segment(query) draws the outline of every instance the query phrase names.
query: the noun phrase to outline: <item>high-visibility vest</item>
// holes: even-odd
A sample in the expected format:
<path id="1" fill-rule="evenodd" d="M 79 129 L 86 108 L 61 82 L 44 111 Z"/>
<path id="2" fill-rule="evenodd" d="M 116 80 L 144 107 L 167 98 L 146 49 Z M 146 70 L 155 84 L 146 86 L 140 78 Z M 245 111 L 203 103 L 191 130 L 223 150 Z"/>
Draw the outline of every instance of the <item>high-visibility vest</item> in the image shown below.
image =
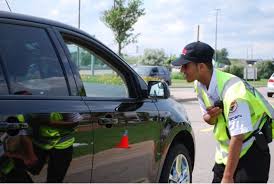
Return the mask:
<path id="1" fill-rule="evenodd" d="M 224 107 L 223 111 L 223 115 L 219 115 L 216 123 L 214 126 L 214 136 L 217 141 L 217 147 L 216 151 L 215 158 L 216 163 L 220 164 L 222 163 L 226 165 L 228 156 L 228 152 L 230 137 L 227 126 L 228 118 L 229 113 L 231 104 L 236 100 L 239 101 L 245 101 L 249 106 L 251 117 L 251 121 L 254 131 L 259 130 L 262 128 L 265 122 L 263 119 L 266 114 L 274 120 L 274 110 L 270 105 L 258 91 L 247 83 L 235 76 L 215 69 L 216 73 L 218 91 Z M 246 153 L 252 145 L 255 139 L 252 135 L 253 132 L 249 132 L 244 135 L 244 141 L 241 149 L 240 158 L 246 154 Z M 206 107 L 213 106 L 211 101 L 204 90 L 200 88 L 198 88 L 197 81 L 194 81 L 194 87 L 196 92 L 202 99 Z M 272 130 L 272 135 L 274 135 L 273 128 Z"/>
<path id="2" fill-rule="evenodd" d="M 39 125 L 39 126 L 38 130 L 32 130 L 34 131 L 38 131 L 38 134 L 37 132 L 33 134 L 33 143 L 43 149 L 44 149 L 48 150 L 53 148 L 60 149 L 65 149 L 71 146 L 75 141 L 75 139 L 73 135 L 73 129 L 67 128 L 57 128 L 45 125 Z M 50 114 L 50 119 L 55 121 L 59 121 L 63 120 L 63 116 L 60 113 L 54 112 Z"/>

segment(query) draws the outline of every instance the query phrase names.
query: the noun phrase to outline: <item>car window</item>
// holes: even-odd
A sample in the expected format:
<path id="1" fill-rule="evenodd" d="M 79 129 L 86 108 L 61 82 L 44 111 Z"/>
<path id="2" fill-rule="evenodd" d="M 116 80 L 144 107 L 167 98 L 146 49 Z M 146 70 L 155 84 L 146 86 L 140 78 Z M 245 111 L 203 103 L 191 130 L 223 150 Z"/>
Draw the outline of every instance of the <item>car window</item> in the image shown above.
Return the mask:
<path id="1" fill-rule="evenodd" d="M 7 70 L 11 87 L 11 93 L 15 94 L 19 91 L 27 91 L 33 95 L 60 96 L 66 96 L 69 94 L 63 71 L 58 58 L 52 45 L 47 33 L 44 29 L 17 25 L 4 24 L 0 24 L 0 53 Z"/>
<path id="2" fill-rule="evenodd" d="M 0 95 L 7 95 L 8 94 L 8 90 L 6 82 L 2 71 L 2 67 L 0 64 Z"/>
<path id="3" fill-rule="evenodd" d="M 163 68 L 161 67 L 157 68 L 159 69 L 159 74 L 161 75 L 165 75 L 165 72 Z"/>
<path id="4" fill-rule="evenodd" d="M 65 42 L 70 53 L 71 60 L 77 68 L 80 74 L 85 88 L 86 96 L 91 97 L 128 97 L 128 91 L 125 83 L 123 79 L 115 69 L 108 64 L 104 59 L 85 47 L 71 41 L 65 40 Z"/>
<path id="5" fill-rule="evenodd" d="M 142 76 L 143 74 L 144 76 L 147 75 L 148 76 L 149 75 L 151 71 L 151 67 L 141 66 L 136 66 L 138 67 L 134 67 L 134 69 L 138 74 Z"/>
<path id="6" fill-rule="evenodd" d="M 154 67 L 154 69 L 153 67 L 151 71 L 153 72 L 151 73 L 158 74 L 158 72 L 159 72 L 157 67 Z"/>

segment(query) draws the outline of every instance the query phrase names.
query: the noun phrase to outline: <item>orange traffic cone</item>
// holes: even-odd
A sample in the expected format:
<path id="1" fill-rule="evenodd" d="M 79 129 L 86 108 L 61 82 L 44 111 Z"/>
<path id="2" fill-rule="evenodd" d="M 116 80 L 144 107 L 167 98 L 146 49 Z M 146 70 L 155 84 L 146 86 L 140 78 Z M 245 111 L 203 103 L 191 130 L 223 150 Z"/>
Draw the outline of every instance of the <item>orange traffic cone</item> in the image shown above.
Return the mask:
<path id="1" fill-rule="evenodd" d="M 128 130 L 125 130 L 125 131 L 122 137 L 120 143 L 115 147 L 118 148 L 130 148 L 128 144 Z"/>

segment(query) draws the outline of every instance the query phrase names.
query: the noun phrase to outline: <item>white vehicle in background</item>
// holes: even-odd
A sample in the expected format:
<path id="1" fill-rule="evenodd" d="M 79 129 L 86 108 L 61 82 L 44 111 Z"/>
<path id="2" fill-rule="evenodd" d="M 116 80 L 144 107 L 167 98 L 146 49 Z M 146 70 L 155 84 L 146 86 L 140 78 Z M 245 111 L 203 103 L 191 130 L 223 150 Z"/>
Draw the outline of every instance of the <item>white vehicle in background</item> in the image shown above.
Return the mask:
<path id="1" fill-rule="evenodd" d="M 267 85 L 267 95 L 268 97 L 272 97 L 272 96 L 274 93 L 274 72 L 269 79 Z"/>

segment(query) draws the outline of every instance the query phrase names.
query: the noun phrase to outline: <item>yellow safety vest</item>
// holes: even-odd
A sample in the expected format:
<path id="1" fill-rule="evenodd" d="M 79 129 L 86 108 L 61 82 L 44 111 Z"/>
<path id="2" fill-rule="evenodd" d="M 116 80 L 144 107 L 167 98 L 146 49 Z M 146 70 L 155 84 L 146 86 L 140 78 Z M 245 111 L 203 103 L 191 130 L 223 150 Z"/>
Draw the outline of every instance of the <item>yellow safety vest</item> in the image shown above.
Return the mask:
<path id="1" fill-rule="evenodd" d="M 245 101 L 249 106 L 250 111 L 251 115 L 251 119 L 253 130 L 261 129 L 265 122 L 265 121 L 261 122 L 265 114 L 274 119 L 274 110 L 259 92 L 248 84 L 237 77 L 231 74 L 226 73 L 218 70 L 214 70 L 216 71 L 217 85 L 219 94 L 224 106 L 223 115 L 220 114 L 214 127 L 214 136 L 217 141 L 217 147 L 216 151 L 215 158 L 216 163 L 220 164 L 222 163 L 226 165 L 228 156 L 228 151 L 230 138 L 229 138 L 227 125 L 230 108 L 231 105 L 235 100 L 240 101 Z M 249 132 L 244 135 L 244 142 L 241 149 L 240 158 L 245 155 L 248 150 L 252 145 L 255 138 L 250 135 L 254 132 Z M 206 107 L 213 106 L 212 102 L 210 100 L 205 91 L 197 86 L 197 81 L 194 81 L 194 87 L 196 92 L 202 99 Z M 272 130 L 272 135 L 274 135 L 273 128 Z"/>
<path id="2" fill-rule="evenodd" d="M 42 125 L 39 127 L 38 134 L 34 134 L 33 141 L 34 144 L 44 149 L 48 150 L 53 148 L 60 149 L 65 149 L 71 146 L 75 141 L 75 139 L 73 135 L 73 129 L 57 128 L 44 125 Z M 60 113 L 54 112 L 52 114 L 51 112 L 50 119 L 53 120 L 57 121 L 59 120 L 63 120 L 63 116 Z"/>

